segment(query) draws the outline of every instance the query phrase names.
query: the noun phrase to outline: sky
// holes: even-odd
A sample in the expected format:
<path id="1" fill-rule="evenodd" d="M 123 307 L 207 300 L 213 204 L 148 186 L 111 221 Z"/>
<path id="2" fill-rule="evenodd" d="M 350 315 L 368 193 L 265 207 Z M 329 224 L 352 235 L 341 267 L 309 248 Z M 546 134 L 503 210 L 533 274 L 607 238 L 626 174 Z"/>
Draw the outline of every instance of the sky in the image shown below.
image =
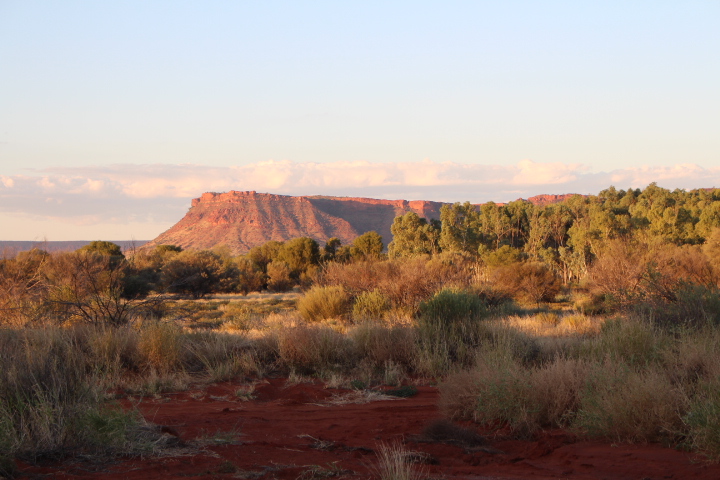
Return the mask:
<path id="1" fill-rule="evenodd" d="M 0 240 L 151 240 L 182 218 L 194 198 L 207 191 L 251 190 L 288 195 L 335 195 L 414 200 L 502 202 L 539 194 L 596 193 L 607 187 L 642 188 L 654 181 L 666 188 L 720 187 L 720 3 L 716 1 L 417 1 L 166 1 L 126 0 L 122 2 L 0 0 Z"/>

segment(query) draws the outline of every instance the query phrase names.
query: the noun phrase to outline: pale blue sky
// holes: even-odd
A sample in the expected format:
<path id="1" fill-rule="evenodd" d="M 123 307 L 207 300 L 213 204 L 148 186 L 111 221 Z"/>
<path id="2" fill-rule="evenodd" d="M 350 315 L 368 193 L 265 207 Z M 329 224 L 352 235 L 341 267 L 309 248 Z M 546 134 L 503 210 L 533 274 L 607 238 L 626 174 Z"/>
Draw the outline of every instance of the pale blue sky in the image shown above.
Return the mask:
<path id="1" fill-rule="evenodd" d="M 23 210 L 26 196 L 43 194 L 46 204 L 70 205 L 93 201 L 87 190 L 119 204 L 131 197 L 119 177 L 180 165 L 253 169 L 264 161 L 288 162 L 323 176 L 323 170 L 311 164 L 341 165 L 360 161 L 383 165 L 451 162 L 461 168 L 521 169 L 520 161 L 596 175 L 624 169 L 642 169 L 644 182 L 661 169 L 668 187 L 720 185 L 720 1 L 481 2 L 77 1 L 0 0 L 0 177 L 0 218 L 18 227 L 0 233 L 0 239 L 32 239 L 44 235 L 51 240 L 110 234 L 110 228 L 71 208 L 44 216 L 42 209 Z M 152 237 L 181 217 L 192 197 L 223 183 L 212 180 L 177 185 L 177 195 L 162 193 L 142 205 L 143 214 L 171 197 L 182 207 L 158 220 L 136 215 L 135 222 L 145 225 L 134 238 Z M 357 193 L 370 184 L 369 197 L 418 193 L 445 201 L 483 200 L 481 192 L 473 198 L 452 198 L 453 186 L 427 180 L 421 189 L 372 182 L 342 187 Z M 537 193 L 559 193 L 596 188 L 575 175 L 575 184 L 563 177 L 535 183 L 535 191 L 521 186 L 486 191 L 501 201 Z M 338 193 L 339 184 L 312 182 L 297 190 L 273 181 L 245 184 L 238 178 L 236 189 L 270 190 L 277 184 L 282 193 Z M 693 180 L 675 185 L 667 172 L 681 164 L 692 164 Z M 90 186 L 81 192 L 58 180 L 61 169 L 68 185 L 86 178 Z M 112 220 L 121 235 L 128 216 Z M 92 172 L 113 165 L 101 179 Z M 38 231 L 52 216 L 52 231 Z M 76 217 L 84 216 L 86 230 L 79 229 Z"/>

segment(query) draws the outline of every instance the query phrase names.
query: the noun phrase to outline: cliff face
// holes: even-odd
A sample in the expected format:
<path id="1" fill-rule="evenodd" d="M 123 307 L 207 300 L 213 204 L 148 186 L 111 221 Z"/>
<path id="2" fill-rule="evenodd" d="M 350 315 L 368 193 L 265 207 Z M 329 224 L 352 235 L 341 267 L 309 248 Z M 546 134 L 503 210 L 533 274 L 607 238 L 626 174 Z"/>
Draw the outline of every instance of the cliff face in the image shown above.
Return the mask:
<path id="1" fill-rule="evenodd" d="M 577 194 L 546 195 L 539 195 L 531 197 L 527 199 L 530 203 L 541 206 L 558 203 L 562 202 L 572 197 Z"/>
<path id="2" fill-rule="evenodd" d="M 187 249 L 209 249 L 219 245 L 227 245 L 234 254 L 246 253 L 249 249 L 271 240 L 284 241 L 298 237 L 311 237 L 323 245 L 331 237 L 338 237 L 344 245 L 350 244 L 358 236 L 373 229 L 382 236 L 386 246 L 392 239 L 390 229 L 395 217 L 412 211 L 427 219 L 439 219 L 443 203 L 427 201 L 384 200 L 364 198 L 313 196 L 290 196 L 248 192 L 231 191 L 226 193 L 205 193 L 199 198 L 193 199 L 190 210 L 177 224 L 146 245 L 150 247 L 162 244 L 172 244 Z M 571 195 L 548 195 L 529 198 L 530 202 L 542 205 L 561 201 Z"/>
<path id="3" fill-rule="evenodd" d="M 146 245 L 173 244 L 186 249 L 208 249 L 221 244 L 228 245 L 234 254 L 245 253 L 251 248 L 271 240 L 284 241 L 297 237 L 311 237 L 323 245 L 330 237 L 337 237 L 345 244 L 350 244 L 358 235 L 375 229 L 382 236 L 386 244 L 392 240 L 390 230 L 394 217 L 413 211 L 426 218 L 438 218 L 442 203 L 421 201 L 385 200 L 339 197 L 299 197 L 249 192 L 230 191 L 226 193 L 205 193 L 199 198 L 193 199 L 191 208 L 180 222 Z"/>

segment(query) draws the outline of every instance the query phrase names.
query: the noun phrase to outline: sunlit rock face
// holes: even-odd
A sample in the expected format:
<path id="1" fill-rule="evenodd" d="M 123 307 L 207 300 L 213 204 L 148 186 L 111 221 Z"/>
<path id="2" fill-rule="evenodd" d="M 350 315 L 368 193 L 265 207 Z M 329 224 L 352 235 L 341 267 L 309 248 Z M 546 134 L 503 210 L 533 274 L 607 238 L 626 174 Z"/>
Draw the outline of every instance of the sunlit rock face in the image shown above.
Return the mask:
<path id="1" fill-rule="evenodd" d="M 189 210 L 179 222 L 145 246 L 172 244 L 187 249 L 209 249 L 219 245 L 227 245 L 235 256 L 271 240 L 284 241 L 298 237 L 311 237 L 323 245 L 329 238 L 338 237 L 345 246 L 367 231 L 376 231 L 382 236 L 386 245 L 392 240 L 390 229 L 395 217 L 412 211 L 427 219 L 439 219 L 443 203 L 430 201 L 385 200 L 366 198 L 315 196 L 291 196 L 260 193 L 253 191 L 232 191 L 224 193 L 205 192 L 201 197 L 193 199 Z M 532 203 L 541 204 L 555 203 L 566 199 L 570 195 L 542 195 L 529 199 Z"/>

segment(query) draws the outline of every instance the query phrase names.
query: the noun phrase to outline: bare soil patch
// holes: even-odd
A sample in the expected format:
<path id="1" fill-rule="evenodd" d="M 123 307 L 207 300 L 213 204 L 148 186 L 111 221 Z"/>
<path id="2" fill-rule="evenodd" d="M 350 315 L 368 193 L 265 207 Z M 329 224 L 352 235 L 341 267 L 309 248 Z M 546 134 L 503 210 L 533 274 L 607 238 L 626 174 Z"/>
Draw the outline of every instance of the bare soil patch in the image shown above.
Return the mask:
<path id="1" fill-rule="evenodd" d="M 442 419 L 438 407 L 438 390 L 432 386 L 420 386 L 416 396 L 404 398 L 355 394 L 357 401 L 353 401 L 352 391 L 329 389 L 318 383 L 289 384 L 284 378 L 259 381 L 253 390 L 245 384 L 231 382 L 204 386 L 155 398 L 123 399 L 125 407 L 137 407 L 147 420 L 159 426 L 165 434 L 177 438 L 178 442 L 167 456 L 125 459 L 97 464 L 87 459 L 75 459 L 59 464 L 36 466 L 21 464 L 21 472 L 29 478 L 100 479 L 196 478 L 201 479 L 280 479 L 363 478 L 376 477 L 376 451 L 381 443 L 400 442 L 406 449 L 416 453 L 412 457 L 427 478 L 490 479 L 713 479 L 720 479 L 720 465 L 707 463 L 702 456 L 656 445 L 634 445 L 578 440 L 566 431 L 547 431 L 531 440 L 511 439 L 501 431 L 485 431 L 470 423 L 454 424 Z"/>

